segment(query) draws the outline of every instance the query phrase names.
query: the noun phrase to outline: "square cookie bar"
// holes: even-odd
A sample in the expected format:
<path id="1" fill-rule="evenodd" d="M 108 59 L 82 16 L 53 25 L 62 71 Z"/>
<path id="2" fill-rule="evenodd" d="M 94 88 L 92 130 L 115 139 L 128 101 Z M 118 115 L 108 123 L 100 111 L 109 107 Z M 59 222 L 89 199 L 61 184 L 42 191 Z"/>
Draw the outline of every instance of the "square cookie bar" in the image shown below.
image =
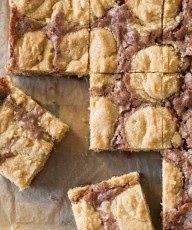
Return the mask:
<path id="1" fill-rule="evenodd" d="M 101 182 L 97 184 L 92 185 L 83 187 L 79 187 L 74 189 L 69 190 L 68 195 L 71 202 L 73 211 L 75 218 L 78 230 L 89 229 L 130 229 L 134 230 L 143 229 L 149 230 L 153 229 L 152 223 L 150 217 L 149 211 L 139 181 L 139 174 L 136 172 L 135 172 L 119 177 L 114 177 L 109 180 Z"/>
<path id="2" fill-rule="evenodd" d="M 162 0 L 136 1 L 114 1 L 107 0 L 104 5 L 97 0 L 90 0 L 91 25 L 90 46 L 90 73 L 111 73 L 134 72 L 161 72 L 163 67 L 163 59 L 162 54 L 158 55 L 163 51 L 156 45 L 160 45 L 162 40 L 162 16 L 163 2 Z M 136 59 L 135 62 L 143 63 L 143 66 L 137 65 L 139 63 L 133 63 L 132 59 Z M 139 57 L 137 57 L 138 52 L 140 52 Z M 150 65 L 151 60 L 154 62 Z"/>
<path id="3" fill-rule="evenodd" d="M 172 77 L 162 73 L 128 73 L 124 74 L 107 75 L 99 74 L 92 74 L 90 80 L 91 87 L 90 90 L 91 95 L 90 104 L 90 148 L 96 151 L 105 150 L 127 150 L 131 151 L 146 150 L 158 150 L 163 149 L 164 142 L 168 144 L 173 143 L 178 147 L 181 143 L 181 139 L 177 131 L 177 125 L 172 121 L 168 110 L 164 106 L 163 100 L 179 90 L 179 80 L 173 73 Z M 171 125 L 173 136 L 163 132 L 163 128 L 168 131 Z M 169 85 L 173 85 L 171 92 Z M 163 114 L 166 115 L 164 120 Z"/>
<path id="4" fill-rule="evenodd" d="M 187 151 L 175 149 L 171 149 L 173 150 L 168 150 L 164 152 L 163 161 L 163 211 L 162 215 L 163 219 L 163 229 L 166 230 L 174 229 L 175 230 L 183 229 L 189 230 L 187 229 L 192 229 L 192 224 L 191 220 L 192 218 L 192 199 L 191 186 L 192 158 L 192 150 L 190 149 Z"/>
<path id="5" fill-rule="evenodd" d="M 10 26 L 9 37 L 9 58 L 7 68 L 8 66 L 9 71 L 15 74 L 34 75 L 48 74 L 65 75 L 65 73 L 72 74 L 74 73 L 79 74 L 83 74 L 88 72 L 88 57 L 89 35 L 88 29 L 89 25 L 89 1 L 82 2 L 76 1 L 72 4 L 68 1 L 58 1 L 51 9 L 51 15 L 49 20 L 42 20 L 30 13 L 34 13 L 37 10 L 41 11 L 48 10 L 47 5 L 51 6 L 52 5 L 49 0 L 41 1 L 32 1 L 28 4 L 27 0 L 19 1 L 14 0 L 11 6 Z"/>
<path id="6" fill-rule="evenodd" d="M 20 188 L 20 190 L 24 189 L 29 186 L 36 174 L 42 169 L 48 158 L 54 146 L 54 144 L 60 141 L 68 130 L 68 126 L 60 121 L 54 116 L 50 114 L 23 92 L 14 86 L 8 77 L 1 76 L 0 79 L 0 148 L 0 174 L 6 177 Z"/>
<path id="7" fill-rule="evenodd" d="M 192 148 L 192 132 L 191 134 L 192 126 L 192 74 L 191 72 L 187 72 L 183 75 L 181 75 L 180 80 L 180 85 L 179 90 L 172 95 L 172 96 L 165 99 L 165 105 L 167 113 L 166 116 L 164 113 L 164 120 L 171 119 L 172 121 L 172 125 L 170 122 L 170 126 L 166 128 L 164 127 L 165 136 L 169 136 L 174 138 L 175 135 L 172 128 L 176 125 L 177 129 L 177 131 L 179 134 L 182 140 L 182 144 L 186 149 L 191 148 Z M 172 90 L 173 86 L 174 85 L 170 84 L 167 90 Z M 168 148 L 177 147 L 173 145 L 170 146 L 165 143 L 165 147 L 170 147 Z"/>

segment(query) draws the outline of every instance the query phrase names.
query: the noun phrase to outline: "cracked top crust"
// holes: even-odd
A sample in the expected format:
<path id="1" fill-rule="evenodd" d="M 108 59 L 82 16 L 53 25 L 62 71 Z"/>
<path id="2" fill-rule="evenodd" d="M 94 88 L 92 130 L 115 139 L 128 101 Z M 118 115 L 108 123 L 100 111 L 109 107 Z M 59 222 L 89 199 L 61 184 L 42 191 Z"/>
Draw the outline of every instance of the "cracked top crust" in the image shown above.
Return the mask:
<path id="1" fill-rule="evenodd" d="M 102 28 L 98 28 L 91 31 L 90 46 L 90 69 L 91 73 L 112 73 L 116 72 L 117 64 L 117 46 L 116 41 L 112 32 L 106 29 Z"/>
<path id="2" fill-rule="evenodd" d="M 138 229 L 142 227 L 146 229 L 153 229 L 149 214 L 148 208 L 139 183 L 139 177 L 138 173 L 132 173 L 119 177 L 114 177 L 111 179 L 91 186 L 81 187 L 69 190 L 68 195 L 72 203 L 72 207 L 76 221 L 77 227 L 79 230 L 84 228 L 95 229 L 117 229 L 125 228 Z"/>
<path id="3" fill-rule="evenodd" d="M 88 25 L 89 23 L 89 1 L 87 0 L 60 0 L 55 4 L 53 8 L 53 12 L 52 17 L 53 17 L 57 14 L 64 14 L 63 21 L 66 21 L 70 23 L 76 23 L 82 25 Z"/>
<path id="4" fill-rule="evenodd" d="M 62 13 L 65 15 L 63 19 L 63 21 L 67 21 L 71 23 L 77 23 L 81 25 L 88 25 L 89 21 L 89 1 L 87 0 L 29 0 L 10 0 L 10 5 L 13 7 L 17 8 L 18 12 L 22 15 L 26 16 L 32 19 L 43 21 L 47 23 L 49 23 L 51 18 L 55 16 L 56 14 L 60 14 Z"/>
<path id="5" fill-rule="evenodd" d="M 126 120 L 125 125 L 125 133 L 127 141 L 132 149 L 161 149 L 162 147 L 162 108 L 158 107 L 151 107 L 150 106 L 143 108 L 139 109 L 135 112 Z"/>
<path id="6" fill-rule="evenodd" d="M 17 42 L 15 46 L 14 53 L 14 57 L 16 61 L 17 68 L 21 71 L 36 70 L 50 72 L 53 68 L 53 46 L 51 42 L 42 31 L 32 31 L 34 32 L 29 32 L 24 34 Z"/>
<path id="7" fill-rule="evenodd" d="M 114 123 L 117 118 L 118 114 L 118 111 L 115 105 L 109 100 L 103 97 L 91 97 L 90 108 L 91 106 L 90 123 L 91 135 L 90 140 L 90 149 L 98 150 L 101 149 L 110 149 L 110 141 L 112 137 L 114 130 L 114 126 L 113 128 Z"/>
<path id="8" fill-rule="evenodd" d="M 145 2 L 147 1 L 136 1 L 132 0 L 126 1 L 122 4 L 119 4 L 119 2 L 114 0 L 104 0 L 100 1 L 96 0 L 91 0 L 90 5 L 91 13 L 91 17 L 92 21 L 96 20 L 97 18 L 101 18 L 105 17 L 108 13 L 109 9 L 112 12 L 122 5 L 122 6 L 127 8 L 132 19 L 131 24 L 128 19 L 127 17 L 127 24 L 128 22 L 130 27 L 131 26 L 145 30 L 149 29 L 150 30 L 155 29 L 159 29 L 161 28 L 162 6 L 163 5 L 162 0 L 152 0 Z M 122 13 L 121 17 L 123 17 L 123 10 Z M 119 11 L 121 14 L 121 9 Z M 125 26 L 128 26 L 126 23 Z"/>
<path id="9" fill-rule="evenodd" d="M 64 135 L 68 130 L 68 126 L 64 124 L 55 117 L 41 107 L 29 97 L 12 84 L 8 77 L 0 77 L 0 137 L 1 141 L 0 146 L 0 173 L 6 177 L 14 183 L 21 189 L 28 187 L 34 177 L 41 169 L 45 163 L 52 149 L 55 142 L 59 142 Z"/>
<path id="10" fill-rule="evenodd" d="M 16 7 L 20 14 L 24 15 L 30 18 L 38 20 L 45 21 L 51 17 L 52 11 L 52 9 L 53 5 L 59 0 L 9 0 L 12 7 Z"/>
<path id="11" fill-rule="evenodd" d="M 138 72 L 154 72 L 169 73 L 173 73 L 178 72 L 180 64 L 180 61 L 178 56 L 173 47 L 169 46 L 151 46 L 149 47 L 141 50 L 137 53 L 135 55 L 132 60 L 131 65 L 131 71 Z"/>
<path id="12" fill-rule="evenodd" d="M 54 60 L 54 67 L 58 70 L 63 70 L 69 72 L 87 72 L 88 70 L 88 49 L 89 33 L 87 29 L 83 29 L 75 32 L 67 33 L 66 35 L 59 39 L 59 42 Z"/>

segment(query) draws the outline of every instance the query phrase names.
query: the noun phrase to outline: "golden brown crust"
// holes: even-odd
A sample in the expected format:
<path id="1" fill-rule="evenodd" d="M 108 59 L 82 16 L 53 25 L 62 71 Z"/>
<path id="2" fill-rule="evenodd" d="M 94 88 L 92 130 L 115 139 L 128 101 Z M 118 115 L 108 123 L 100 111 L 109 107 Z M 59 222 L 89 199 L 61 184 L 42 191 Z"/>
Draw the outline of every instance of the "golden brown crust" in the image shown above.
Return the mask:
<path id="1" fill-rule="evenodd" d="M 177 194 L 182 187 L 183 185 L 183 177 L 182 173 L 179 168 L 175 166 L 171 163 L 164 159 L 163 162 L 163 213 L 167 212 L 172 211 L 178 206 L 179 202 L 177 198 Z"/>
<path id="2" fill-rule="evenodd" d="M 177 25 L 177 21 L 178 9 L 180 8 L 182 1 L 183 0 L 165 0 L 164 2 L 164 6 L 163 23 L 163 28 L 168 28 L 175 25 L 176 23 Z"/>
<path id="3" fill-rule="evenodd" d="M 179 58 L 176 52 L 173 47 L 169 46 L 160 46 L 154 45 L 156 46 L 151 46 L 147 48 L 141 50 L 133 57 L 131 70 L 133 72 L 152 72 L 169 73 L 173 73 L 178 72 L 180 63 Z"/>
<path id="4" fill-rule="evenodd" d="M 60 53 L 56 56 L 54 60 L 54 64 L 57 69 L 61 71 L 70 72 L 88 72 L 88 49 L 89 37 L 89 33 L 87 29 L 83 29 L 78 31 L 69 33 L 62 37 L 60 41 L 59 49 Z"/>
<path id="5" fill-rule="evenodd" d="M 93 73 L 112 73 L 116 72 L 117 64 L 117 46 L 116 41 L 112 32 L 106 29 L 102 28 L 98 28 L 91 31 L 90 46 L 90 72 Z"/>
<path id="6" fill-rule="evenodd" d="M 178 147 L 181 146 L 182 142 L 182 138 L 179 132 L 178 131 L 177 124 L 175 120 L 173 118 L 170 110 L 166 108 L 164 108 L 163 111 L 163 148 L 165 149 L 174 147 Z"/>
<path id="7" fill-rule="evenodd" d="M 110 141 L 112 137 L 114 131 L 114 127 L 113 126 L 118 114 L 116 106 L 113 103 L 107 99 L 103 97 L 93 97 L 91 98 L 90 107 L 91 112 L 90 117 L 90 127 L 91 131 L 90 142 L 90 149 L 92 149 L 96 151 L 100 149 L 110 149 Z"/>
<path id="8" fill-rule="evenodd" d="M 137 24 L 140 25 L 145 28 L 156 29 L 160 29 L 161 27 L 161 22 L 163 6 L 163 1 L 161 0 L 153 0 L 147 1 L 147 3 L 144 1 L 127 0 L 125 1 L 129 9 L 137 20 Z"/>
<path id="9" fill-rule="evenodd" d="M 142 108 L 133 113 L 128 119 L 125 124 L 125 132 L 127 141 L 129 144 L 131 149 L 162 149 L 162 108 L 160 107 L 154 107 L 148 106 L 144 108 Z"/>
<path id="10" fill-rule="evenodd" d="M 25 15 L 30 18 L 32 18 L 38 20 L 44 21 L 48 20 L 51 16 L 52 12 L 52 8 L 57 1 L 57 0 L 19 0 L 9 0 L 12 7 L 16 7 L 18 9 L 19 13 Z"/>
<path id="11" fill-rule="evenodd" d="M 50 72 L 53 68 L 53 46 L 50 40 L 48 40 L 45 34 L 41 31 L 35 31 L 33 32 L 29 32 L 24 34 L 17 42 L 14 49 L 14 57 L 16 61 L 17 69 L 22 72 L 23 71 L 28 71 L 32 70 Z"/>

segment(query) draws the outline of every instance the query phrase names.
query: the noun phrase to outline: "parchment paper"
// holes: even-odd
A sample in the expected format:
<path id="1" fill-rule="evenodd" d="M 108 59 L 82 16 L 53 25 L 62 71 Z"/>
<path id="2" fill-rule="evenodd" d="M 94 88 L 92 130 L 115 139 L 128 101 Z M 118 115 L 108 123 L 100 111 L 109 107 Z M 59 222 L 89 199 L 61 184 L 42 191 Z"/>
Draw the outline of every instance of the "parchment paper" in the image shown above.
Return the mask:
<path id="1" fill-rule="evenodd" d="M 125 152 L 107 152 L 95 153 L 88 150 L 89 142 L 89 92 L 88 94 L 89 82 L 87 77 L 80 79 L 73 77 L 53 78 L 55 77 L 14 77 L 13 81 L 18 86 L 64 122 L 70 126 L 70 131 L 63 140 L 55 149 L 44 168 L 32 182 L 31 187 L 19 193 L 18 188 L 6 179 L 0 176 L 0 230 L 38 230 L 42 229 L 51 230 L 57 230 L 64 229 L 71 230 L 76 229 L 74 218 L 72 213 L 71 206 L 67 197 L 67 192 L 69 188 L 99 182 L 103 180 L 108 179 L 115 175 L 119 175 L 126 174 L 132 171 L 139 171 L 142 175 L 142 186 L 146 196 L 147 201 L 149 205 L 155 229 L 161 229 L 160 215 L 161 209 L 161 157 L 159 152 L 141 152 L 137 153 Z M 5 68 L 7 52 L 8 28 L 9 11 L 7 0 L 0 0 L 0 74 L 6 74 Z"/>

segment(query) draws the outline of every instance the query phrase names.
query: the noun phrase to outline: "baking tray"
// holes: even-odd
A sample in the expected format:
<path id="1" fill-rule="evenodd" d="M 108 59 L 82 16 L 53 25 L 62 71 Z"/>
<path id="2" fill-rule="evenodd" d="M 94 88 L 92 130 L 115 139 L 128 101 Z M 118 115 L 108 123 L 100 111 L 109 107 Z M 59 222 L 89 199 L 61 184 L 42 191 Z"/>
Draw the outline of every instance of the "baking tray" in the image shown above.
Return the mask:
<path id="1" fill-rule="evenodd" d="M 89 150 L 89 82 L 88 76 L 80 79 L 76 77 L 27 77 L 19 77 L 17 76 L 13 78 L 14 83 L 50 111 L 70 126 L 70 130 L 61 143 L 57 145 L 50 158 L 42 171 L 37 176 L 32 183 L 31 187 L 19 193 L 18 188 L 6 179 L 0 176 L 0 230 L 36 230 L 40 229 L 53 230 L 58 230 L 62 229 L 71 230 L 76 229 L 76 227 L 70 203 L 67 197 L 67 192 L 69 188 L 99 182 L 110 178 L 115 175 L 119 176 L 133 171 L 137 171 L 141 173 L 141 182 L 151 213 L 153 223 L 156 229 L 161 229 L 161 220 L 160 216 L 161 208 L 161 184 L 162 180 L 161 175 L 161 155 L 157 152 L 106 152 L 95 153 Z M 6 74 L 6 67 L 8 32 L 9 9 L 7 0 L 0 0 L 0 74 Z"/>

